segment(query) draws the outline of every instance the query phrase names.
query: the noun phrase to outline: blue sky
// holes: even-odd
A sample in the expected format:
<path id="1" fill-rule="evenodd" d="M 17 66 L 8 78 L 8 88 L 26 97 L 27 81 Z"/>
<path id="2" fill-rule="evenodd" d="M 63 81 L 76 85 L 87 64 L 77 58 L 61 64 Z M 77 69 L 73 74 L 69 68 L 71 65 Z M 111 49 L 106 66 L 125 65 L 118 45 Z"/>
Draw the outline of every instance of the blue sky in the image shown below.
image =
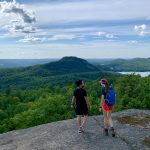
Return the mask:
<path id="1" fill-rule="evenodd" d="M 75 56 L 85 58 L 121 58 L 150 57 L 150 12 L 149 8 L 150 4 L 150 0 L 41 0 L 8 0 L 6 1 L 0 0 L 0 59 L 5 58 L 60 58 L 64 56 Z"/>

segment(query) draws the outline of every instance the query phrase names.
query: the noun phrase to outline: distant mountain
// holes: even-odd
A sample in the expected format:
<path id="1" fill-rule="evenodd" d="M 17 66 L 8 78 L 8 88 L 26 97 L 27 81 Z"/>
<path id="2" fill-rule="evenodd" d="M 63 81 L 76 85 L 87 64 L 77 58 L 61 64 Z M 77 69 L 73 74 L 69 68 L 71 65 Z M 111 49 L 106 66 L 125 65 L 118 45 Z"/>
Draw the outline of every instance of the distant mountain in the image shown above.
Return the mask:
<path id="1" fill-rule="evenodd" d="M 36 65 L 44 64 L 58 61 L 60 59 L 56 58 L 52 58 L 54 59 L 0 59 L 0 68 L 16 68 L 23 67 L 27 67 L 31 66 Z M 103 59 L 87 59 L 88 62 L 93 64 L 101 62 L 105 62 L 107 60 Z M 68 61 L 71 61 L 71 59 L 75 59 L 77 57 L 71 57 L 73 58 L 67 57 L 65 57 L 61 60 L 63 61 L 67 61 L 68 58 Z"/>
<path id="2" fill-rule="evenodd" d="M 95 66 L 89 63 L 85 60 L 80 58 L 74 57 L 63 57 L 63 58 L 57 61 L 48 63 L 41 65 L 37 65 L 24 68 L 20 69 L 21 73 L 24 73 L 33 76 L 43 76 L 41 77 L 49 76 L 62 75 L 72 73 L 79 73 L 95 71 L 99 71 L 99 69 Z"/>
<path id="3" fill-rule="evenodd" d="M 99 64 L 98 67 L 102 69 L 103 68 L 105 70 L 121 71 L 150 71 L 150 58 L 136 58 L 134 59 L 117 59 L 110 61 L 107 62 L 102 64 Z"/>
<path id="4" fill-rule="evenodd" d="M 44 64 L 50 62 L 58 60 L 56 59 L 0 59 L 0 68 L 9 68 L 24 67 L 31 66 L 40 64 Z"/>
<path id="5" fill-rule="evenodd" d="M 119 75 L 112 72 L 105 72 L 100 70 L 95 66 L 89 63 L 85 60 L 80 58 L 74 57 L 65 57 L 60 60 L 55 62 L 48 63 L 43 65 L 37 65 L 29 67 L 22 68 L 8 69 L 0 69 L 0 84 L 1 88 L 6 88 L 10 86 L 16 88 L 16 87 L 21 88 L 30 88 L 47 84 L 51 85 L 54 84 L 59 84 L 59 85 L 74 81 L 76 79 L 83 78 L 81 79 L 90 80 L 95 79 L 106 76 L 112 76 Z"/>
<path id="6" fill-rule="evenodd" d="M 80 58 L 74 57 L 65 57 L 60 60 L 56 62 L 49 63 L 42 66 L 39 66 L 45 69 L 47 69 L 53 72 L 58 73 L 72 73 L 74 72 L 79 73 L 83 72 L 98 71 L 99 69 L 95 66 L 89 63 L 87 63 L 89 62 L 85 60 Z"/>
<path id="7" fill-rule="evenodd" d="M 71 72 L 76 72 L 76 66 L 79 65 L 80 65 L 81 70 L 77 70 L 80 71 L 86 71 L 93 68 L 95 71 L 95 66 L 101 70 L 105 70 L 122 71 L 150 71 L 150 58 L 143 58 L 125 59 L 87 59 L 83 61 L 82 60 L 82 65 L 80 64 L 78 63 L 81 63 L 81 58 L 79 62 L 78 60 L 80 59 L 76 57 L 64 57 L 64 58 L 60 60 L 58 59 L 0 59 L 0 68 L 12 68 L 31 67 L 33 70 L 32 66 L 34 66 L 35 69 L 41 70 L 41 66 L 39 66 L 44 64 L 43 69 L 45 68 L 46 70 L 42 70 L 45 72 L 47 69 L 51 70 L 51 73 L 56 71 L 57 74 L 59 70 L 56 70 L 56 68 L 61 68 L 60 73 L 62 72 L 66 72 L 65 69 L 67 69 L 67 72 L 71 70 Z M 87 64 L 87 68 L 83 68 L 86 67 L 84 65 Z M 68 64 L 69 62 L 70 64 L 69 66 Z M 83 65 L 85 67 L 82 67 L 82 66 Z M 52 64 L 50 63 L 53 62 Z M 92 63 L 92 67 L 91 65 Z M 61 67 L 62 65 L 62 69 Z"/>

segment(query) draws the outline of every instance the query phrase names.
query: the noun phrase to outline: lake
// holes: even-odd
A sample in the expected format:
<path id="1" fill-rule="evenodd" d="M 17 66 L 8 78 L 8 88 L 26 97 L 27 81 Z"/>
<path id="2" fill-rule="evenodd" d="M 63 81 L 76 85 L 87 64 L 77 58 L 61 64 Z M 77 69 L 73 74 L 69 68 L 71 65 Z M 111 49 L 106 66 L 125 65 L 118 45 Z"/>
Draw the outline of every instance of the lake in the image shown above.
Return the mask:
<path id="1" fill-rule="evenodd" d="M 150 75 L 150 71 L 146 71 L 148 72 L 117 72 L 119 73 L 128 75 L 126 74 L 132 74 L 141 75 L 141 77 L 145 77 L 149 75 Z"/>

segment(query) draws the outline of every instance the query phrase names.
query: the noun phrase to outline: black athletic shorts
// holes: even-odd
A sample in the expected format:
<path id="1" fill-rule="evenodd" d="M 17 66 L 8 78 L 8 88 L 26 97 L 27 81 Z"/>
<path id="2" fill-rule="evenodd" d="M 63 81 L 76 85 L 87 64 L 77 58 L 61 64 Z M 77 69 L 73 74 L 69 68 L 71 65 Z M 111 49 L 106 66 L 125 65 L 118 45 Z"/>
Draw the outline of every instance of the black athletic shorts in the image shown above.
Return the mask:
<path id="1" fill-rule="evenodd" d="M 76 115 L 88 115 L 88 108 L 86 107 L 76 107 Z"/>

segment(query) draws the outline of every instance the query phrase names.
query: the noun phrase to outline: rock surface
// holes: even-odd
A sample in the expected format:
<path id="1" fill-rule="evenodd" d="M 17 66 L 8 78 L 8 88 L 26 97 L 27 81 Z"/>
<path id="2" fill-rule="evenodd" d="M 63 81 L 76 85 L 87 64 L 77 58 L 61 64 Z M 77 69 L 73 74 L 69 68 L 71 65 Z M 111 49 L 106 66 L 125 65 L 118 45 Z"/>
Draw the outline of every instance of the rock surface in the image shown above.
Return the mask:
<path id="1" fill-rule="evenodd" d="M 6 133 L 0 135 L 0 150 L 111 150 L 150 150 L 150 144 L 148 140 L 150 136 L 150 122 L 146 121 L 145 125 L 141 126 L 139 122 L 136 124 L 132 124 L 129 119 L 129 122 L 120 122 L 120 118 L 129 116 L 136 117 L 145 117 L 150 116 L 150 110 L 138 110 L 133 109 L 124 111 L 121 112 L 113 113 L 114 127 L 115 125 L 117 135 L 115 138 L 110 136 L 106 137 L 103 133 L 103 116 L 95 116 L 89 117 L 84 133 L 77 133 L 76 120 L 74 119 L 68 120 L 55 122 L 26 129 L 18 130 Z M 147 142 L 145 145 L 145 141 Z"/>

